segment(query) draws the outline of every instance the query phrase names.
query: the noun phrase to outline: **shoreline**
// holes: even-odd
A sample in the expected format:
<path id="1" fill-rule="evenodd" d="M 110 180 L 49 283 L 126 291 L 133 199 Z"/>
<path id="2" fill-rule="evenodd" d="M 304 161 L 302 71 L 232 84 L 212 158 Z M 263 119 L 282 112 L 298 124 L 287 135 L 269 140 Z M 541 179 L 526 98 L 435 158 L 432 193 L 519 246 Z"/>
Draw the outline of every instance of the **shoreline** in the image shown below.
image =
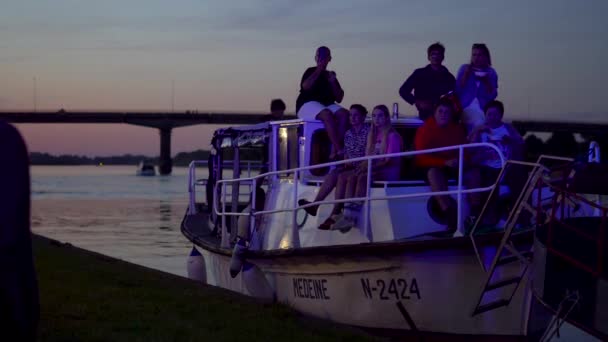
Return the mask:
<path id="1" fill-rule="evenodd" d="M 34 255 L 39 285 L 41 313 L 38 335 L 39 340 L 107 340 L 118 341 L 213 340 L 290 340 L 294 341 L 327 340 L 369 340 L 375 338 L 361 330 L 353 327 L 342 326 L 304 316 L 281 304 L 268 303 L 223 289 L 207 285 L 179 276 L 114 258 L 42 236 L 33 234 Z"/>

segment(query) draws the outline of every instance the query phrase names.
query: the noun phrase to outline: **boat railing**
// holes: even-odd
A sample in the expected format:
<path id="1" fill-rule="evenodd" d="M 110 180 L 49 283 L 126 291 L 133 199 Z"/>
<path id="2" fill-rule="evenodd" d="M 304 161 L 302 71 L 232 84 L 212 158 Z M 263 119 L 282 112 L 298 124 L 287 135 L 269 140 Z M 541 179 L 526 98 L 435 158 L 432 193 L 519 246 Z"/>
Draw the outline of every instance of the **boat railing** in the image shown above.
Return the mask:
<path id="1" fill-rule="evenodd" d="M 189 164 L 188 177 L 189 208 L 188 213 L 191 215 L 197 213 L 196 204 L 196 193 L 197 187 L 205 187 L 207 183 L 207 179 L 201 179 L 197 177 L 196 168 L 209 165 L 207 161 L 195 160 Z M 258 169 L 265 164 L 254 161 L 244 161 L 240 163 L 247 165 L 246 171 L 248 177 L 251 177 L 251 171 L 255 169 L 259 165 Z M 240 184 L 248 186 L 242 193 L 239 189 L 239 196 L 250 194 L 252 189 L 252 181 L 244 181 Z M 227 163 L 232 164 L 232 161 L 226 161 L 225 164 Z M 232 191 L 229 194 L 231 200 Z M 232 186 L 231 182 L 228 186 Z"/>
<path id="2" fill-rule="evenodd" d="M 219 209 L 220 205 L 218 196 L 214 196 L 213 211 L 222 218 L 222 247 L 229 247 L 226 220 L 227 216 L 255 216 L 285 212 L 292 212 L 292 240 L 295 248 L 300 246 L 297 219 L 297 211 L 304 208 L 315 205 L 343 203 L 347 202 L 360 201 L 365 203 L 363 235 L 368 237 L 370 241 L 373 241 L 369 225 L 371 201 L 404 199 L 408 198 L 427 197 L 441 195 L 457 195 L 457 230 L 454 236 L 464 236 L 462 213 L 462 198 L 463 194 L 491 191 L 496 185 L 467 189 L 463 189 L 464 149 L 485 148 L 493 149 L 499 157 L 502 165 L 505 165 L 505 159 L 501 151 L 496 145 L 489 143 L 472 143 L 438 148 L 368 156 L 284 170 L 273 171 L 251 177 L 221 180 L 216 182 L 213 194 L 217 194 L 220 187 L 222 196 L 221 205 L 221 212 Z M 426 154 L 449 151 L 458 150 L 458 181 L 456 190 L 438 191 L 431 191 L 385 196 L 371 196 L 372 172 L 372 161 L 377 159 L 411 157 Z M 299 172 L 319 168 L 335 166 L 353 162 L 367 162 L 367 169 L 366 196 L 362 197 L 343 199 L 326 200 L 299 206 L 298 201 Z M 292 208 L 285 208 L 257 211 L 253 208 L 249 212 L 243 213 L 236 212 L 236 208 L 231 208 L 232 212 L 226 212 L 226 185 L 235 182 L 252 181 L 252 188 L 256 189 L 256 183 L 262 178 L 286 173 L 293 174 L 294 194 L 293 204 Z M 255 219 L 250 219 L 250 230 L 254 230 Z M 251 202 L 255 203 L 256 192 L 252 191 Z"/>

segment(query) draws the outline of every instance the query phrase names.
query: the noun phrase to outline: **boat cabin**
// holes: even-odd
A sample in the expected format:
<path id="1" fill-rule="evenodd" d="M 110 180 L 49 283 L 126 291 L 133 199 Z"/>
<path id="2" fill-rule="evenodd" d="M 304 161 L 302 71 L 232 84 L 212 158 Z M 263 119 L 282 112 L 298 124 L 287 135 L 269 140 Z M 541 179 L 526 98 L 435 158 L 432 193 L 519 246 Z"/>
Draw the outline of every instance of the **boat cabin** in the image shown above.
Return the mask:
<path id="1" fill-rule="evenodd" d="M 296 119 L 266 123 L 250 126 L 227 128 L 216 131 L 212 143 L 215 150 L 210 169 L 210 182 L 217 185 L 217 213 L 222 211 L 222 205 L 235 215 L 242 210 L 253 198 L 247 196 L 254 187 L 262 187 L 266 193 L 264 211 L 257 211 L 251 230 L 261 232 L 259 247 L 265 249 L 277 249 L 371 242 L 388 241 L 417 237 L 433 232 L 445 230 L 446 221 L 432 198 L 425 175 L 414 167 L 412 154 L 401 156 L 401 179 L 393 182 L 373 182 L 369 192 L 369 208 L 365 208 L 367 218 L 360 219 L 358 226 L 345 233 L 338 231 L 325 231 L 316 229 L 329 215 L 333 205 L 333 193 L 319 207 L 316 217 L 312 216 L 296 204 L 299 199 L 314 200 L 324 177 L 334 165 L 326 165 L 330 151 L 328 137 L 321 122 Z M 416 118 L 398 118 L 392 120 L 393 127 L 402 135 L 405 151 L 414 151 L 414 135 L 423 122 Z M 253 176 L 243 175 L 243 169 L 253 159 L 261 160 L 263 177 Z M 455 198 L 460 201 L 462 211 L 461 220 L 465 219 L 468 207 L 463 193 Z M 451 191 L 458 191 L 457 179 L 449 181 Z M 235 228 L 230 230 L 236 232 L 236 223 L 223 223 Z M 232 171 L 231 178 L 226 171 L 231 165 Z M 456 234 L 464 235 L 462 231 Z"/>

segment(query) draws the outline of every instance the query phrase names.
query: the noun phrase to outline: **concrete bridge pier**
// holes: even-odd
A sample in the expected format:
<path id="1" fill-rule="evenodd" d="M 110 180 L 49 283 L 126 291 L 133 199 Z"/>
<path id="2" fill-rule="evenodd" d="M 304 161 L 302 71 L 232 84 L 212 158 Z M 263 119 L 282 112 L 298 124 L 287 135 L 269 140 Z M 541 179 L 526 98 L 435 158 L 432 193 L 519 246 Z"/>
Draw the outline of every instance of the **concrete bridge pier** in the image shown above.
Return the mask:
<path id="1" fill-rule="evenodd" d="M 172 128 L 168 127 L 164 127 L 159 129 L 160 133 L 160 153 L 158 169 L 161 175 L 167 175 L 171 174 L 172 170 L 171 147 L 171 134 Z"/>

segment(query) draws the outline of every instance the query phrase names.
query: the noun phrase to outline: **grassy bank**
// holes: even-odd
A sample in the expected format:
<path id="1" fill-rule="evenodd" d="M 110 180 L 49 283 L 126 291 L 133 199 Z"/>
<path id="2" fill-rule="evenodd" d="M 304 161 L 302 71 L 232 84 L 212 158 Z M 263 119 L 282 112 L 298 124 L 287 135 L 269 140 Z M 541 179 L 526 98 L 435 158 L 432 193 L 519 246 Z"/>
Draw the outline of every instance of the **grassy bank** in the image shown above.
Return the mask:
<path id="1" fill-rule="evenodd" d="M 40 237 L 34 236 L 34 251 L 39 281 L 41 306 L 41 320 L 39 328 L 40 341 L 271 341 L 304 341 L 369 340 L 370 337 L 358 331 L 335 327 L 315 320 L 305 319 L 285 306 L 274 304 L 264 304 L 250 298 L 217 288 L 202 285 L 186 279 L 120 261 Z"/>

